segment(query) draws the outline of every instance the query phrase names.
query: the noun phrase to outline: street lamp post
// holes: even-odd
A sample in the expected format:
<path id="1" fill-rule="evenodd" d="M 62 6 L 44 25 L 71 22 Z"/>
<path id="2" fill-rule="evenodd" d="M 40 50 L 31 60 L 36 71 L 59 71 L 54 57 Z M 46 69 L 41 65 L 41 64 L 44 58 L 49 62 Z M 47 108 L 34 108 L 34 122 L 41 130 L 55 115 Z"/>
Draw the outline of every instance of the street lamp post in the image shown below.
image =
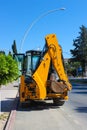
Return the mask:
<path id="1" fill-rule="evenodd" d="M 25 33 L 22 40 L 21 41 L 20 53 L 22 50 L 22 48 L 25 40 L 29 32 L 35 24 L 37 22 L 42 18 L 47 15 L 51 13 L 53 13 L 60 10 L 65 10 L 65 8 L 60 8 L 56 9 L 50 10 L 42 14 L 34 20 L 25 32 Z"/>

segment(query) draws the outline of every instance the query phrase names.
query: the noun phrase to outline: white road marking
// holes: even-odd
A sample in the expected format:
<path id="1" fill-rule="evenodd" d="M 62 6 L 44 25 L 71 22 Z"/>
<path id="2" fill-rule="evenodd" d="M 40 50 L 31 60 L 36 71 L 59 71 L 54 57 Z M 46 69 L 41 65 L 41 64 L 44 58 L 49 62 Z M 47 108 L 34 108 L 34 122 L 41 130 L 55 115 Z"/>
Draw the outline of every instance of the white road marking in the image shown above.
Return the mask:
<path id="1" fill-rule="evenodd" d="M 73 115 L 69 115 L 67 116 L 71 118 L 72 116 Z"/>
<path id="2" fill-rule="evenodd" d="M 79 125 L 80 123 L 79 124 L 78 120 L 73 120 L 75 123 Z"/>
<path id="3" fill-rule="evenodd" d="M 64 108 L 61 107 L 60 109 L 63 111 L 64 111 Z"/>

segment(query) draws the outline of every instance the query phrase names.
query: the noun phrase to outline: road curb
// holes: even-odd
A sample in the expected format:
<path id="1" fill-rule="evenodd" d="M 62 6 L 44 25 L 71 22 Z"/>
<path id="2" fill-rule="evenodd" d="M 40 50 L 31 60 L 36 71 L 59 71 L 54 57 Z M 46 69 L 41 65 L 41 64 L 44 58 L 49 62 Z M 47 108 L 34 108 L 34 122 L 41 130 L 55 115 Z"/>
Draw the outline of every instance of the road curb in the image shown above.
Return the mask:
<path id="1" fill-rule="evenodd" d="M 13 125 L 15 120 L 16 115 L 16 111 L 18 104 L 19 99 L 18 101 L 18 95 L 19 93 L 17 91 L 16 97 L 13 102 L 13 106 L 8 118 L 8 119 L 5 125 L 3 130 L 12 130 L 13 129 Z"/>

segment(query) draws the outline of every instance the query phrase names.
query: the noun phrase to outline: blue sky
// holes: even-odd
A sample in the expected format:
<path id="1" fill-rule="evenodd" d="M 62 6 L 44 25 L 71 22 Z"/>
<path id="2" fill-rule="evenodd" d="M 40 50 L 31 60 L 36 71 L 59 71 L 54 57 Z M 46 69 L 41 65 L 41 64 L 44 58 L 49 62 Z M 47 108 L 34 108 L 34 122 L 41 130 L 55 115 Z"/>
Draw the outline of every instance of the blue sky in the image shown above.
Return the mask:
<path id="1" fill-rule="evenodd" d="M 57 36 L 59 43 L 62 47 L 64 57 L 67 58 L 71 57 L 70 53 L 70 49 L 73 49 L 73 39 L 75 39 L 79 34 L 80 29 L 78 28 L 81 27 L 83 25 L 87 27 L 87 0 L 0 0 L 0 50 L 4 50 L 6 51 L 11 50 L 11 45 L 12 47 L 13 40 L 17 40 L 16 41 L 18 51 L 19 53 L 22 45 L 22 49 L 21 52 L 24 52 L 31 49 L 35 49 L 39 48 L 42 49 L 45 43 L 45 36 L 48 34 L 55 33 Z M 62 8 L 63 7 L 67 9 L 63 11 L 61 10 L 60 10 L 53 13 L 49 13 L 49 14 L 43 17 L 36 22 L 29 32 L 25 40 L 24 41 L 23 46 L 22 43 L 23 39 L 25 34 L 27 30 L 30 26 L 32 22 L 36 20 L 40 16 L 44 13 L 45 13 L 51 10 Z"/>

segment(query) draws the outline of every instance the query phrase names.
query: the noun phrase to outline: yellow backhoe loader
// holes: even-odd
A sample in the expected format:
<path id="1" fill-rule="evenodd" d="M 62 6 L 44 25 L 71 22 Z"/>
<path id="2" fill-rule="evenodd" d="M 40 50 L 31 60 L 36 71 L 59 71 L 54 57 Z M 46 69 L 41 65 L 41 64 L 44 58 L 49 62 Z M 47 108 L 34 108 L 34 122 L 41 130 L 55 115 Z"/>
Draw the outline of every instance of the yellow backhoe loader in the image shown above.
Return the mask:
<path id="1" fill-rule="evenodd" d="M 20 103 L 23 103 L 30 100 L 39 100 L 52 99 L 54 104 L 60 106 L 64 104 L 65 100 L 69 99 L 68 98 L 68 90 L 69 92 L 72 88 L 72 86 L 69 81 L 64 68 L 62 54 L 62 50 L 58 42 L 55 34 L 50 34 L 45 37 L 45 45 L 43 49 L 43 51 L 31 50 L 26 52 L 26 54 L 15 54 L 15 58 L 19 61 L 21 61 L 22 69 L 22 74 L 20 80 L 20 84 L 19 93 Z"/>

